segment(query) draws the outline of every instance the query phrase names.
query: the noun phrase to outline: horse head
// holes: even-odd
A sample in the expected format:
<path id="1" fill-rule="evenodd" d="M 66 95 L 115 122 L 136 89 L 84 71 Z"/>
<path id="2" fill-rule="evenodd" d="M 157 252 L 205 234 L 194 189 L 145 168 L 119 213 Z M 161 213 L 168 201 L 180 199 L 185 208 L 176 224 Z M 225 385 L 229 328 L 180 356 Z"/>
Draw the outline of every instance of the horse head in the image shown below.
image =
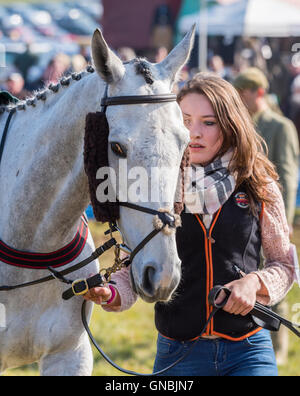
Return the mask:
<path id="1" fill-rule="evenodd" d="M 141 205 L 159 211 L 173 211 L 181 161 L 189 141 L 189 134 L 183 123 L 181 112 L 177 103 L 174 101 L 165 103 L 143 103 L 111 106 L 107 108 L 106 113 L 109 129 L 108 152 L 109 165 L 115 181 L 116 196 L 118 200 Z M 93 59 L 97 72 L 107 84 L 107 96 L 112 97 L 162 95 L 170 93 L 180 71 L 187 61 L 193 45 L 194 28 L 186 36 L 160 64 L 153 64 L 143 59 L 135 59 L 124 64 L 112 51 L 108 46 L 99 29 L 94 33 L 92 44 Z M 133 259 L 131 267 L 131 278 L 134 290 L 147 302 L 168 301 L 179 283 L 181 263 L 177 253 L 175 232 L 161 232 L 144 246 Z M 127 245 L 132 248 L 138 245 L 153 228 L 153 216 L 121 206 L 118 224 Z"/>

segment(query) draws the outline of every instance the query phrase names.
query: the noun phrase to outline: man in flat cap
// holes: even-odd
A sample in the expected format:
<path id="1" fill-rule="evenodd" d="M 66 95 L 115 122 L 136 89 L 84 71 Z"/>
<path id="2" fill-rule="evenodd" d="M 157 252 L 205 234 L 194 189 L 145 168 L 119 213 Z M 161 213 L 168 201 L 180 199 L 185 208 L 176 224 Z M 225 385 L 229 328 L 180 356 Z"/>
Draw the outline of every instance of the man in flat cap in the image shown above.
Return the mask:
<path id="1" fill-rule="evenodd" d="M 288 223 L 290 228 L 290 234 L 292 234 L 298 184 L 299 158 L 299 144 L 297 131 L 292 121 L 277 112 L 273 111 L 270 106 L 267 99 L 267 95 L 269 88 L 269 84 L 265 75 L 257 68 L 252 67 L 239 74 L 234 81 L 233 84 L 240 94 L 241 97 L 248 109 L 256 126 L 256 130 L 264 139 L 268 148 L 268 157 L 275 165 L 279 176 L 279 180 L 283 188 L 283 195 Z M 286 362 L 288 350 L 288 333 L 285 329 L 281 329 L 279 333 L 273 333 L 273 341 L 278 363 L 284 364 Z M 284 316 L 288 316 L 288 304 L 284 301 L 275 308 L 276 311 Z"/>

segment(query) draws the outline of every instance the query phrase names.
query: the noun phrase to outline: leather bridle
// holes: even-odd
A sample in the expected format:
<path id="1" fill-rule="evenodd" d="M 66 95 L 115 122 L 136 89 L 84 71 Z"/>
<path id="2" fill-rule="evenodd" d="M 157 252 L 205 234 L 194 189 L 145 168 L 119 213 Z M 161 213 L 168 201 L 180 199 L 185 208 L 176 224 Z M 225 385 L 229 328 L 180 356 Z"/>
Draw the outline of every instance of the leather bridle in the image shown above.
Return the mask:
<path id="1" fill-rule="evenodd" d="M 134 258 L 141 249 L 162 230 L 167 226 L 176 230 L 176 225 L 175 216 L 169 212 L 163 212 L 159 211 L 132 203 L 118 201 L 117 204 L 124 207 L 159 217 L 163 225 L 162 227 L 157 227 L 146 236 L 130 254 L 129 258 L 127 258 L 125 262 L 127 267 L 131 264 Z M 177 96 L 173 94 L 146 95 L 124 96 L 118 96 L 108 97 L 108 85 L 107 83 L 104 96 L 101 101 L 101 112 L 105 114 L 108 106 L 143 104 L 153 104 L 173 102 L 177 102 Z M 112 231 L 116 229 L 116 224 L 111 222 L 110 227 Z"/>

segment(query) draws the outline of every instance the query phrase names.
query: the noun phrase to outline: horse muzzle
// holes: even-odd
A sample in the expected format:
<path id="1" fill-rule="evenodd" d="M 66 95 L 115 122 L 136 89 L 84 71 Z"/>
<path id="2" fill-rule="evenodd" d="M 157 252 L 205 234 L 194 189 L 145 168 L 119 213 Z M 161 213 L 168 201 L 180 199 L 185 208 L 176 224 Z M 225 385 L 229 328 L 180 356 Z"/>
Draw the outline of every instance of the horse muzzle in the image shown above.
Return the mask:
<path id="1" fill-rule="evenodd" d="M 170 300 L 174 292 L 178 286 L 180 281 L 180 272 L 181 262 L 179 261 L 173 268 L 172 274 L 168 276 L 162 276 L 162 271 L 158 269 L 155 263 L 151 262 L 146 263 L 142 268 L 139 275 L 135 272 L 133 267 L 131 267 L 130 272 L 131 282 L 133 291 L 141 297 L 145 301 L 148 303 L 162 302 L 166 302 Z"/>

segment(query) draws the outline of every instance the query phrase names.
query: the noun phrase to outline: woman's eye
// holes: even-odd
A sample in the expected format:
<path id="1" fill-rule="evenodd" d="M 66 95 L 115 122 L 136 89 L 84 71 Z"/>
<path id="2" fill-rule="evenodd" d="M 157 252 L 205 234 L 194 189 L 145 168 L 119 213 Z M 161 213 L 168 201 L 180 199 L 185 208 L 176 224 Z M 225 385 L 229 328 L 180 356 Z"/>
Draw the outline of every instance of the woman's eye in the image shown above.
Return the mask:
<path id="1" fill-rule="evenodd" d="M 216 125 L 216 123 L 211 121 L 206 121 L 205 124 L 207 126 L 211 126 Z"/>
<path id="2" fill-rule="evenodd" d="M 114 153 L 118 156 L 122 158 L 126 158 L 127 156 L 127 152 L 126 148 L 124 148 L 121 144 L 116 142 L 112 142 L 111 144 L 111 148 Z"/>
<path id="3" fill-rule="evenodd" d="M 187 126 L 191 124 L 191 120 L 187 119 L 184 119 L 184 124 Z"/>

